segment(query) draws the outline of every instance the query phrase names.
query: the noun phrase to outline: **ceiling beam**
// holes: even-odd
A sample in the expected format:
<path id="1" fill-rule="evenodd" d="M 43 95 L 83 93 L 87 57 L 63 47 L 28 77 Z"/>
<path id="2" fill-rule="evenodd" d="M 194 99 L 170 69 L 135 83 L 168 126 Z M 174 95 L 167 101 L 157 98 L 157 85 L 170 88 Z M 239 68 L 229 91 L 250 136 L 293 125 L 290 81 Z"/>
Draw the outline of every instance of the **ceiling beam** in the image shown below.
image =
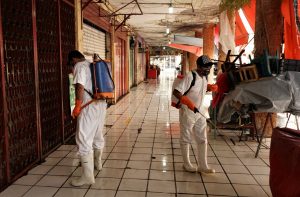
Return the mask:
<path id="1" fill-rule="evenodd" d="M 167 12 L 163 13 L 150 13 L 144 12 L 144 15 L 148 14 L 151 15 L 160 15 L 164 14 L 171 15 L 189 15 L 196 16 L 196 14 L 192 13 L 173 13 L 171 14 Z"/>

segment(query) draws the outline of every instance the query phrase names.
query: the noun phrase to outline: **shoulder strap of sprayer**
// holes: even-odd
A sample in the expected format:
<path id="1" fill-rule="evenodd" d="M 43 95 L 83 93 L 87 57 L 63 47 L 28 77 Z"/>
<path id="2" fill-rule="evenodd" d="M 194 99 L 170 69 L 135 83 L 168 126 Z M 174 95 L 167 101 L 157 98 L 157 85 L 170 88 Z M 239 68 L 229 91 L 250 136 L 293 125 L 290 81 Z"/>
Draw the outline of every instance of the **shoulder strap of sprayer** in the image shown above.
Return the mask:
<path id="1" fill-rule="evenodd" d="M 84 88 L 84 90 L 87 94 L 88 92 L 89 97 L 90 96 L 93 100 L 94 98 L 93 94 Z"/>
<path id="2" fill-rule="evenodd" d="M 188 89 L 183 95 L 187 95 L 190 90 L 195 84 L 196 76 L 196 72 L 195 74 L 192 70 L 192 74 L 193 78 L 190 86 Z M 180 102 L 179 100 L 176 104 L 177 108 L 179 106 Z"/>
<path id="3" fill-rule="evenodd" d="M 90 92 L 84 88 L 84 90 L 92 99 L 89 103 L 88 101 L 89 104 L 93 102 L 95 99 L 94 100 L 94 95 Z M 93 63 L 90 64 L 94 64 L 94 61 L 96 57 L 100 60 L 103 61 L 99 55 L 95 53 L 93 59 L 94 57 Z"/>
<path id="4" fill-rule="evenodd" d="M 187 95 L 190 90 L 195 84 L 196 77 L 196 73 L 192 71 L 192 74 L 193 78 L 191 84 L 189 88 L 183 95 Z"/>
<path id="5" fill-rule="evenodd" d="M 96 58 L 100 59 L 97 61 L 101 61 L 105 62 L 99 55 L 95 53 L 94 56 L 94 62 Z M 114 88 L 115 86 L 114 81 L 112 79 L 111 73 L 109 71 L 107 64 L 105 64 L 106 66 L 106 68 L 113 83 Z M 94 95 L 90 92 L 88 90 L 84 89 L 89 95 L 92 99 L 94 99 Z M 93 61 L 92 65 L 94 63 Z"/>

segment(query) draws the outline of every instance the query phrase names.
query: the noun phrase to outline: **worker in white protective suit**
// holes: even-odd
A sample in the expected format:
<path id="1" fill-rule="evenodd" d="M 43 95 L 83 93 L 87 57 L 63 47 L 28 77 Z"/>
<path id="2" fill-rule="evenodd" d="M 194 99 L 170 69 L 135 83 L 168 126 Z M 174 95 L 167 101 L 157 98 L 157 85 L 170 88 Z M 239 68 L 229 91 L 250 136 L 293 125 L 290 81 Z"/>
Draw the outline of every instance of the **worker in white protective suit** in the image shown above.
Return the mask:
<path id="1" fill-rule="evenodd" d="M 207 140 L 206 125 L 207 127 L 206 118 L 200 114 L 205 114 L 203 109 L 203 105 L 204 97 L 206 93 L 207 89 L 215 91 L 217 87 L 214 85 L 207 85 L 207 77 L 213 64 L 208 56 L 204 55 L 197 58 L 197 69 L 194 71 L 188 73 L 178 84 L 175 88 L 173 92 L 174 96 L 180 100 L 181 106 L 179 111 L 180 131 L 180 145 L 184 163 L 183 167 L 186 171 L 193 172 L 213 173 L 216 171 L 208 167 L 207 160 Z M 191 164 L 189 156 L 189 151 L 191 144 L 193 135 L 195 136 L 195 140 L 197 145 L 198 154 L 197 152 L 198 169 Z M 192 72 L 196 73 L 195 83 L 192 87 L 191 85 L 193 78 Z M 196 113 L 198 109 L 200 113 Z M 189 88 L 191 89 L 186 93 Z"/>
<path id="2" fill-rule="evenodd" d="M 88 92 L 92 92 L 92 82 L 90 66 L 90 62 L 86 60 L 84 56 L 78 51 L 75 50 L 70 52 L 68 56 L 68 60 L 69 64 L 73 66 L 74 81 L 76 98 L 75 107 L 72 113 L 73 118 L 77 117 L 76 138 L 76 143 L 78 147 L 78 154 L 80 157 L 82 169 L 82 173 L 81 177 L 76 179 L 72 180 L 71 184 L 74 186 L 90 185 L 95 183 L 94 174 L 94 166 L 97 170 L 101 170 L 102 168 L 101 158 L 104 145 L 103 130 L 105 120 L 106 112 L 107 105 L 105 100 L 97 100 L 82 108 L 81 107 L 87 103 L 92 100 L 92 99 Z"/>

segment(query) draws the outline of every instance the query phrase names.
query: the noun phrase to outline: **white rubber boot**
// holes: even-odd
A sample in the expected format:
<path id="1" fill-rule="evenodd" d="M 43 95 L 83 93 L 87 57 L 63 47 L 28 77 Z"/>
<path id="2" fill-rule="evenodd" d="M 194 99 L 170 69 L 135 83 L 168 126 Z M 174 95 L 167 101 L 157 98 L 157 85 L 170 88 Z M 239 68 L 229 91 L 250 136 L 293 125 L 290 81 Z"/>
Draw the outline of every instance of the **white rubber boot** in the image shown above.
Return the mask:
<path id="1" fill-rule="evenodd" d="M 207 143 L 202 143 L 197 145 L 198 151 L 197 159 L 198 161 L 198 172 L 203 173 L 215 173 L 215 170 L 208 167 L 207 160 Z"/>
<path id="2" fill-rule="evenodd" d="M 103 149 L 94 149 L 94 161 L 95 169 L 100 171 L 101 169 L 102 171 L 102 160 L 101 160 Z"/>
<path id="3" fill-rule="evenodd" d="M 182 155 L 184 163 L 183 164 L 183 168 L 185 171 L 192 172 L 196 172 L 197 170 L 197 168 L 192 165 L 190 161 L 189 154 L 190 144 L 180 144 L 181 150 Z"/>
<path id="4" fill-rule="evenodd" d="M 80 186 L 93 184 L 95 183 L 94 172 L 94 157 L 93 152 L 89 154 L 84 156 L 81 156 L 82 175 L 80 178 L 73 179 L 71 183 L 74 186 Z"/>

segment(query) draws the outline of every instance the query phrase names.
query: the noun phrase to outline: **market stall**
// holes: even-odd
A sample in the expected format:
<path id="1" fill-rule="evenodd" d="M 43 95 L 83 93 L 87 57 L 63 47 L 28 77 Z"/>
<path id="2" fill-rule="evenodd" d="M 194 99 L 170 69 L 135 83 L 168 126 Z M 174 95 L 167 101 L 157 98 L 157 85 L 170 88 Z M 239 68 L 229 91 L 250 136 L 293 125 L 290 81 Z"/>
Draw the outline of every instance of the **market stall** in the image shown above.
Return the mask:
<path id="1" fill-rule="evenodd" d="M 226 95 L 221 103 L 220 103 L 217 116 L 217 122 L 226 123 L 230 122 L 232 115 L 236 112 L 247 112 L 252 111 L 255 113 L 266 112 L 267 114 L 263 123 L 264 126 L 259 129 L 258 143 L 259 142 L 256 153 L 256 158 L 266 131 L 266 125 L 269 121 L 272 123 L 271 119 L 272 113 L 279 113 L 288 112 L 294 114 L 299 114 L 300 110 L 300 72 L 291 71 L 287 71 L 276 77 L 272 77 L 247 83 L 241 83 L 235 86 L 235 89 L 231 91 Z M 271 125 L 274 127 L 275 125 Z"/>

